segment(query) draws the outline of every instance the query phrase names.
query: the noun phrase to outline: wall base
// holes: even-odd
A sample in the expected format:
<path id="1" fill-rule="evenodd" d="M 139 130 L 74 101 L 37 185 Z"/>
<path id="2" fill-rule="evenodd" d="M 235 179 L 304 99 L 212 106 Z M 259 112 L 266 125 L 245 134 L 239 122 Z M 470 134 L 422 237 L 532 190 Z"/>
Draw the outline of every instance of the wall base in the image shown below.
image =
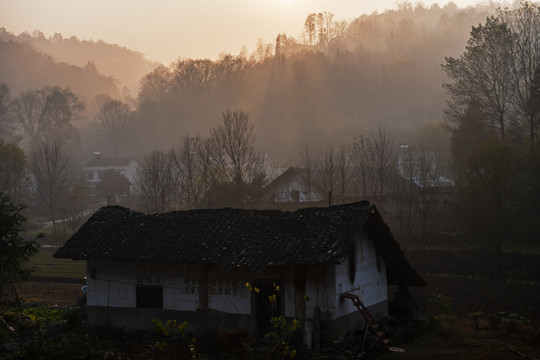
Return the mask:
<path id="1" fill-rule="evenodd" d="M 164 322 L 168 320 L 176 320 L 178 325 L 185 321 L 189 322 L 187 331 L 192 333 L 199 337 L 210 336 L 221 331 L 233 331 L 239 328 L 249 329 L 250 323 L 248 314 L 231 314 L 209 309 L 210 310 L 189 311 L 133 308 L 113 307 L 87 306 L 87 316 L 89 325 L 104 326 L 120 329 L 127 331 L 153 331 L 152 319 L 156 319 Z"/>
<path id="2" fill-rule="evenodd" d="M 206 310 L 190 311 L 112 307 L 87 306 L 88 325 L 105 326 L 121 329 L 125 331 L 153 331 L 152 319 L 157 319 L 163 322 L 170 320 L 176 320 L 178 325 L 187 320 L 188 324 L 188 331 L 199 337 L 213 336 L 223 331 L 234 331 L 238 329 L 247 329 L 255 334 L 257 330 L 252 328 L 254 323 L 249 314 L 231 314 L 211 309 Z M 359 330 L 364 330 L 364 320 L 358 310 L 328 322 L 325 330 L 343 333 L 349 333 Z M 368 311 L 373 315 L 379 315 L 388 316 L 388 302 L 384 301 L 368 307 Z"/>

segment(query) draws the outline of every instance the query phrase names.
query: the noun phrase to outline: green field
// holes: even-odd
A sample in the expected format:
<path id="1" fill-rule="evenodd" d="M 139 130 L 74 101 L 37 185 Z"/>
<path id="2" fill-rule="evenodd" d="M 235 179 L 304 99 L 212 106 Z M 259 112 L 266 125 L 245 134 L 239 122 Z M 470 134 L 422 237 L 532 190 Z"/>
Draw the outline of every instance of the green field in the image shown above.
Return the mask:
<path id="1" fill-rule="evenodd" d="M 38 253 L 33 257 L 31 259 L 30 265 L 34 267 L 33 279 L 38 280 L 48 280 L 69 281 L 80 281 L 86 274 L 86 261 L 80 260 L 76 261 L 69 259 L 58 259 L 53 257 L 53 255 L 57 250 L 57 248 L 48 248 L 41 247 Z"/>

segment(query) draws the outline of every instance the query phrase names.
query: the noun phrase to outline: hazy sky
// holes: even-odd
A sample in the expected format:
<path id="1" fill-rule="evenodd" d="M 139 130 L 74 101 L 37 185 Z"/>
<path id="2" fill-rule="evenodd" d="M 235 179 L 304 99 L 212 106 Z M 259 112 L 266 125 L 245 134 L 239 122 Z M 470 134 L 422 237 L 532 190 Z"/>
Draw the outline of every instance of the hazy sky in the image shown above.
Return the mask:
<path id="1" fill-rule="evenodd" d="M 150 59 L 159 61 L 167 65 L 179 57 L 205 58 L 216 59 L 221 52 L 238 53 L 244 44 L 249 52 L 253 51 L 259 38 L 273 43 L 278 33 L 284 32 L 297 38 L 301 33 L 305 17 L 309 12 L 332 11 L 335 20 L 350 20 L 363 14 L 397 8 L 398 1 L 392 0 L 121 0 L 0 0 L 0 26 L 16 34 L 26 31 L 40 30 L 48 37 L 57 32 L 66 37 L 74 35 L 80 39 L 95 40 L 101 39 L 110 43 L 115 43 L 143 53 Z M 486 0 L 453 0 L 458 6 L 465 7 Z M 449 1 L 438 1 L 442 7 Z M 426 7 L 435 2 L 423 2 Z"/>

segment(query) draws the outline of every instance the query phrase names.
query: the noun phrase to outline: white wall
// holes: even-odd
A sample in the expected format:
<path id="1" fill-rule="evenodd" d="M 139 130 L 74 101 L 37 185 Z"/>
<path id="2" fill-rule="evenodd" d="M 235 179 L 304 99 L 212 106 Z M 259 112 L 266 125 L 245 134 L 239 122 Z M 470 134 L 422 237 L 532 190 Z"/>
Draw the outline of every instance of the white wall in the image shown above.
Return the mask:
<path id="1" fill-rule="evenodd" d="M 88 270 L 87 281 L 88 290 L 87 301 L 88 306 L 136 307 L 136 285 L 163 285 L 163 303 L 164 309 L 173 309 L 194 310 L 198 309 L 198 289 L 193 286 L 192 279 L 198 279 L 198 267 L 168 263 L 113 262 L 100 260 L 93 260 L 88 262 L 89 269 L 95 267 L 95 279 L 91 278 L 92 271 Z"/>
<path id="2" fill-rule="evenodd" d="M 195 265 L 160 263 L 114 262 L 99 260 L 88 261 L 88 268 L 95 267 L 95 279 L 91 278 L 89 269 L 87 276 L 88 293 L 87 298 L 87 305 L 94 306 L 126 307 L 131 308 L 136 307 L 136 284 L 147 285 L 163 285 L 163 309 L 168 310 L 182 310 L 193 311 L 199 308 L 199 291 L 200 267 Z M 251 314 L 251 298 L 253 294 L 246 286 L 246 282 L 252 283 L 256 281 L 267 280 L 275 281 L 281 279 L 292 279 L 291 273 L 272 270 L 235 270 L 231 271 L 215 270 L 208 273 L 208 304 L 209 308 L 233 314 Z M 290 311 L 294 312 L 294 286 L 292 295 L 283 294 L 283 308 Z M 281 291 L 291 287 L 281 283 Z"/>
<path id="3" fill-rule="evenodd" d="M 95 279 L 91 278 L 92 271 L 88 271 L 87 282 L 88 289 L 87 302 L 89 306 L 136 308 L 136 284 L 147 285 L 161 285 L 163 289 L 163 309 L 168 310 L 182 310 L 193 311 L 199 308 L 199 292 L 200 270 L 198 265 L 163 263 L 115 262 L 98 260 L 88 262 L 88 268 L 95 268 Z M 368 306 L 387 301 L 386 267 L 381 255 L 379 259 L 380 273 L 377 268 L 377 259 L 375 249 L 371 240 L 365 236 L 361 236 L 356 240 L 355 253 L 355 280 L 351 282 L 349 274 L 349 258 L 343 264 L 327 266 L 309 266 L 306 275 L 306 294 L 310 300 L 305 303 L 307 319 L 313 317 L 315 306 L 319 307 L 322 317 L 329 320 L 357 311 L 350 300 L 340 298 L 341 293 L 348 292 L 357 294 L 363 303 Z M 296 303 L 298 294 L 295 290 L 293 267 L 275 269 L 222 271 L 217 269 L 208 272 L 208 308 L 232 314 L 251 314 L 251 297 L 255 295 L 246 288 L 246 282 L 280 280 L 282 308 L 286 317 L 297 317 Z"/>
<path id="4" fill-rule="evenodd" d="M 299 191 L 299 202 L 312 202 L 321 201 L 322 199 L 321 195 L 317 193 L 312 190 L 309 196 L 305 192 L 307 188 L 303 181 L 298 178 L 293 178 L 288 182 L 283 184 L 275 189 L 273 200 L 274 202 L 281 203 L 285 202 L 286 203 L 291 202 L 294 200 L 291 195 L 291 191 Z"/>
<path id="5" fill-rule="evenodd" d="M 335 295 L 334 299 L 335 309 L 335 318 L 357 311 L 350 300 L 341 298 L 340 295 L 346 292 L 356 294 L 366 307 L 387 301 L 386 265 L 381 255 L 379 255 L 379 266 L 377 266 L 377 256 L 373 241 L 363 234 L 357 238 L 355 246 L 355 266 L 356 274 L 353 282 L 351 282 L 349 274 L 349 257 L 341 264 L 335 266 Z"/>
<path id="6" fill-rule="evenodd" d="M 131 184 L 134 184 L 135 180 L 136 173 L 138 166 L 137 162 L 135 160 L 131 160 L 127 166 L 122 172 L 123 175 L 129 180 Z"/>
<path id="7" fill-rule="evenodd" d="M 239 270 L 223 271 L 217 270 L 209 272 L 209 308 L 233 314 L 251 314 L 251 296 L 257 296 L 246 287 L 247 282 L 252 284 L 258 281 L 281 281 L 283 274 L 272 268 L 267 270 Z M 292 304 L 286 304 L 285 308 L 290 307 Z"/>
<path id="8" fill-rule="evenodd" d="M 136 160 L 131 160 L 127 165 L 117 166 L 94 166 L 84 167 L 85 179 L 88 182 L 96 183 L 102 181 L 99 177 L 99 173 L 103 173 L 109 171 L 115 171 L 123 175 L 133 184 L 135 180 L 136 171 L 138 167 Z M 86 173 L 91 173 L 92 177 L 88 178 Z"/>

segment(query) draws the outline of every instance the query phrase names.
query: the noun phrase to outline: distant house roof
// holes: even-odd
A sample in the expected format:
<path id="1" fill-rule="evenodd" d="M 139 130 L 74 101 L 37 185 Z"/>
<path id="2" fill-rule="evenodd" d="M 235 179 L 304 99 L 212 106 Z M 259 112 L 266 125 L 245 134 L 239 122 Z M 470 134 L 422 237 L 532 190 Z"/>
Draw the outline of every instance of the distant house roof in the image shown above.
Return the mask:
<path id="1" fill-rule="evenodd" d="M 116 157 L 106 158 L 98 157 L 94 157 L 84 166 L 87 167 L 101 167 L 122 166 L 126 166 L 132 161 L 134 161 L 134 158 L 130 157 Z"/>
<path id="2" fill-rule="evenodd" d="M 281 183 L 281 182 L 286 181 L 290 178 L 296 176 L 307 177 L 307 170 L 303 168 L 297 167 L 289 167 L 272 181 L 270 184 L 268 184 L 269 187 L 273 185 Z"/>
<path id="3" fill-rule="evenodd" d="M 353 250 L 354 240 L 360 231 L 364 231 L 374 242 L 376 248 L 383 256 L 387 264 L 388 283 L 423 286 L 425 282 L 410 265 L 374 205 L 363 202 L 323 208 L 310 208 L 289 212 L 273 210 L 212 209 L 180 211 L 148 215 L 118 206 L 108 206 L 100 209 L 53 255 L 58 258 L 87 259 L 102 259 L 128 261 L 163 261 L 213 265 L 224 269 L 241 268 L 264 268 L 289 265 L 330 264 L 341 263 Z"/>
<path id="4" fill-rule="evenodd" d="M 325 188 L 323 179 L 326 177 L 326 181 L 329 181 L 329 175 L 324 173 L 320 168 L 312 169 L 308 174 L 308 169 L 299 167 L 290 167 L 265 187 L 268 195 L 272 192 L 278 190 L 282 187 L 288 186 L 291 182 L 296 181 L 305 188 L 297 190 L 307 191 L 307 181 L 310 177 L 311 188 L 309 192 L 323 194 Z M 361 178 L 362 171 L 359 167 L 349 166 L 344 169 L 345 194 L 338 194 L 349 198 L 354 198 L 364 193 L 370 194 L 376 186 L 372 177 L 366 176 L 364 185 Z M 335 170 L 334 175 L 334 181 L 341 182 L 339 171 Z M 385 192 L 390 192 L 391 187 L 387 186 Z M 335 196 L 340 191 L 334 191 Z M 336 190 L 340 186 L 333 188 Z M 361 188 L 365 185 L 366 189 Z M 329 190 L 329 185 L 326 189 Z"/>

